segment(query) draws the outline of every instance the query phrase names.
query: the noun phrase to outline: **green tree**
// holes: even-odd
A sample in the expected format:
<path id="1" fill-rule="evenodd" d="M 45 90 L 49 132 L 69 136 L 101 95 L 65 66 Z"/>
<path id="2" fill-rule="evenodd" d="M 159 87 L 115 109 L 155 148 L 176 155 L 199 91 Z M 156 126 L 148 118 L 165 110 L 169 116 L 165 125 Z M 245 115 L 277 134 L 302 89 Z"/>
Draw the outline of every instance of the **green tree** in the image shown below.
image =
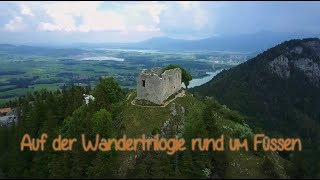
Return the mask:
<path id="1" fill-rule="evenodd" d="M 109 107 L 109 109 L 112 104 L 122 101 L 125 97 L 125 95 L 119 84 L 111 77 L 106 77 L 108 78 L 100 78 L 99 82 L 94 91 L 95 102 L 97 107 Z"/>
<path id="2" fill-rule="evenodd" d="M 52 160 L 49 165 L 50 169 L 50 178 L 59 179 L 66 178 L 70 178 L 69 176 L 71 167 L 69 166 L 71 157 L 67 155 L 72 153 L 68 152 L 62 152 L 64 153 L 60 153 L 54 154 Z"/>
<path id="3" fill-rule="evenodd" d="M 97 153 L 95 159 L 90 163 L 92 164 L 89 168 L 89 177 L 96 178 L 109 178 L 116 177 L 117 169 L 115 166 L 116 162 L 115 164 L 116 158 L 115 160 L 116 154 L 115 150 L 111 150 L 113 151 L 101 152 L 101 151 Z"/>
<path id="4" fill-rule="evenodd" d="M 185 69 L 178 65 L 172 65 L 172 64 L 168 66 L 163 69 L 163 71 L 177 68 L 180 68 L 182 72 L 182 81 L 185 85 L 187 89 L 189 84 L 189 83 L 192 79 L 192 75 L 188 73 Z"/>
<path id="5" fill-rule="evenodd" d="M 113 137 L 114 134 L 113 129 L 114 131 L 112 120 L 112 116 L 108 111 L 104 109 L 101 109 L 93 115 L 93 117 L 92 124 L 93 122 L 92 128 L 92 132 L 94 136 L 97 134 L 98 134 L 102 137 L 106 138 L 110 138 Z"/>

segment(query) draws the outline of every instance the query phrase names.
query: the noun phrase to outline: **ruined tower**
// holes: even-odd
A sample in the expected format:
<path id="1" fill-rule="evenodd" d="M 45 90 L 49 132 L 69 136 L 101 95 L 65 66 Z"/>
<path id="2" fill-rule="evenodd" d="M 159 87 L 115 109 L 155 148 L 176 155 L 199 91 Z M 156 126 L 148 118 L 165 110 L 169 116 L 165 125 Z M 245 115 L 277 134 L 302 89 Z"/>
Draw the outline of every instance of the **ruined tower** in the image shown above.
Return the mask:
<path id="1" fill-rule="evenodd" d="M 140 100 L 147 100 L 156 104 L 163 104 L 165 100 L 173 94 L 177 92 L 181 89 L 181 82 L 182 76 L 181 69 L 179 68 L 172 69 L 164 71 L 160 68 L 152 68 L 154 69 L 149 69 L 143 70 L 137 80 L 137 99 Z"/>

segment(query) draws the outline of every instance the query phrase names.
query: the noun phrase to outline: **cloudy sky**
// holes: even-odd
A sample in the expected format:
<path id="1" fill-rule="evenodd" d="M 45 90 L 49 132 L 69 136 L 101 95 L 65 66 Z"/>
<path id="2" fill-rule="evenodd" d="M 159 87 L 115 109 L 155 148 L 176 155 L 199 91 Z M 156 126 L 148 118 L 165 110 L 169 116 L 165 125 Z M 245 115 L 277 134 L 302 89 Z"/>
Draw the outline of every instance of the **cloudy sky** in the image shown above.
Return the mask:
<path id="1" fill-rule="evenodd" d="M 263 31 L 282 32 L 293 32 L 316 33 L 320 33 L 320 2 L 208 2 L 184 1 L 174 2 L 170 1 L 166 2 L 92 2 L 24 2 L 20 1 L 18 2 L 0 2 L 0 43 L 36 43 L 99 42 L 132 42 L 144 40 L 152 37 L 165 36 L 176 38 L 189 39 L 198 39 L 213 36 L 222 36 L 232 34 L 249 34 Z"/>

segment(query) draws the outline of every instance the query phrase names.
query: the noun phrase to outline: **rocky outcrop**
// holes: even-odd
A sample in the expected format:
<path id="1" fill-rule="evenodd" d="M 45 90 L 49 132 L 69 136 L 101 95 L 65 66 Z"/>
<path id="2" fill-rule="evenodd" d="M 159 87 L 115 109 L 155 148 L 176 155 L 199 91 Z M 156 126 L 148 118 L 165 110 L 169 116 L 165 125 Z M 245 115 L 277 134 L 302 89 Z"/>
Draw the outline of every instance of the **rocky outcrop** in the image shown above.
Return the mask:
<path id="1" fill-rule="evenodd" d="M 320 43 L 319 38 L 318 40 L 308 41 L 303 43 L 303 44 L 305 47 L 310 49 L 312 54 L 314 54 L 316 58 L 317 57 L 319 60 L 320 58 Z"/>
<path id="2" fill-rule="evenodd" d="M 299 44 L 292 47 L 289 46 L 285 47 L 286 51 L 281 54 L 272 60 L 268 64 L 270 69 L 272 73 L 276 74 L 280 77 L 286 79 L 290 78 L 290 76 L 293 72 L 293 70 L 298 70 L 302 72 L 308 79 L 313 85 L 320 86 L 320 42 L 318 38 L 313 40 L 308 40 L 304 41 Z"/>
<path id="3" fill-rule="evenodd" d="M 320 65 L 316 63 L 312 60 L 308 58 L 301 58 L 293 62 L 295 68 L 296 68 L 302 71 L 308 78 L 311 82 L 317 85 L 319 85 L 320 77 Z"/>
<path id="4" fill-rule="evenodd" d="M 293 52 L 297 54 L 301 54 L 303 51 L 303 47 L 299 46 L 295 47 L 291 52 Z"/>
<path id="5" fill-rule="evenodd" d="M 287 57 L 283 55 L 281 55 L 279 56 L 269 63 L 270 66 L 272 71 L 273 72 L 283 78 L 289 78 L 290 76 L 289 61 Z"/>

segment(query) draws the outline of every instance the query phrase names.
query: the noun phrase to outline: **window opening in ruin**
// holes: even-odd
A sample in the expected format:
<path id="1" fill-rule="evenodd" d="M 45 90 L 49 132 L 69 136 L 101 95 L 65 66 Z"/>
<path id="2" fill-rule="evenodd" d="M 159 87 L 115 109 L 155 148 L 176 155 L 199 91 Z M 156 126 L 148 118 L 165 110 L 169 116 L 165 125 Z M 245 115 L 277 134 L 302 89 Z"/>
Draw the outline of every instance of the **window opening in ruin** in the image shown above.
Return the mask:
<path id="1" fill-rule="evenodd" d="M 142 86 L 145 87 L 145 80 L 142 80 Z"/>

